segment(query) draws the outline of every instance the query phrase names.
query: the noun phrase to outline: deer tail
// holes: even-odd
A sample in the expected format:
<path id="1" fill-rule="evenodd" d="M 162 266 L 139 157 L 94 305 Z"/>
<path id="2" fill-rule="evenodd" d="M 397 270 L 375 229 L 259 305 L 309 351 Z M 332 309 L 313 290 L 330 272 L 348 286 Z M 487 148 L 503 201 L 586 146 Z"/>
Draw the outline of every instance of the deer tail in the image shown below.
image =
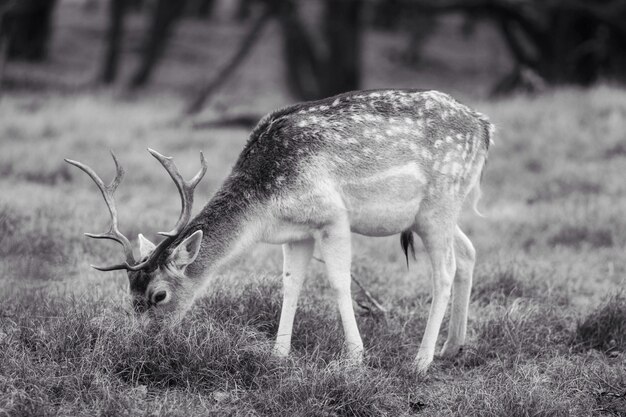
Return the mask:
<path id="1" fill-rule="evenodd" d="M 413 259 L 416 259 L 415 255 L 414 240 L 413 232 L 410 230 L 406 230 L 401 233 L 400 238 L 400 243 L 406 258 L 407 270 L 409 266 L 409 251 L 410 251 Z"/>

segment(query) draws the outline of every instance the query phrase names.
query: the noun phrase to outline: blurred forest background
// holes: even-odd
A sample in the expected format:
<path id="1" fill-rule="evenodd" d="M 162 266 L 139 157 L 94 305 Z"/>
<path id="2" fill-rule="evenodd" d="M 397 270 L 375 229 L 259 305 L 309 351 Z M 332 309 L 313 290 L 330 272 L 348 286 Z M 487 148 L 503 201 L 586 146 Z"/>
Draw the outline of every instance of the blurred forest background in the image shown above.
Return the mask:
<path id="1" fill-rule="evenodd" d="M 99 85 L 117 85 L 133 94 L 150 87 L 174 89 L 186 97 L 185 115 L 197 113 L 217 96 L 235 96 L 249 102 L 254 91 L 286 97 L 277 101 L 310 100 L 360 88 L 404 86 L 438 88 L 453 93 L 476 96 L 542 91 L 551 85 L 588 85 L 601 81 L 626 81 L 626 1 L 614 0 L 221 0 L 0 0 L 0 77 L 3 91 L 44 88 L 72 88 Z M 274 77 L 252 75 L 253 83 L 241 82 L 246 73 L 274 73 Z"/>

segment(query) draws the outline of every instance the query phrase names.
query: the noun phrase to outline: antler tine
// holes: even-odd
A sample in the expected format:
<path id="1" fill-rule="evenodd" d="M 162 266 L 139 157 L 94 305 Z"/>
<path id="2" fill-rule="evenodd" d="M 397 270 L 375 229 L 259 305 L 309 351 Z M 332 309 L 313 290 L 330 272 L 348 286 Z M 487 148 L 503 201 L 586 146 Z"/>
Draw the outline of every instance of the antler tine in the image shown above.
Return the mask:
<path id="1" fill-rule="evenodd" d="M 110 153 L 114 162 L 116 169 L 116 175 L 114 179 L 109 186 L 111 193 L 114 193 L 122 181 L 125 175 L 125 171 L 124 169 L 119 162 L 116 156 L 112 150 L 110 150 Z"/>
<path id="2" fill-rule="evenodd" d="M 110 266 L 103 266 L 89 265 L 93 268 L 97 270 L 105 272 L 119 270 L 134 270 L 132 265 L 130 265 L 127 261 L 123 263 Z"/>
<path id="3" fill-rule="evenodd" d="M 158 160 L 168 173 L 173 180 L 179 192 L 181 199 L 181 214 L 176 224 L 172 230 L 168 232 L 159 232 L 159 234 L 168 237 L 176 237 L 188 223 L 191 217 L 191 212 L 193 204 L 194 192 L 195 188 L 207 171 L 207 164 L 202 152 L 200 152 L 201 168 L 199 172 L 189 181 L 185 181 L 175 165 L 172 157 L 167 157 L 154 150 L 149 148 L 150 154 Z"/>
<path id="4" fill-rule="evenodd" d="M 202 151 L 200 151 L 200 156 L 201 168 L 199 172 L 189 181 L 191 187 L 194 189 L 204 176 L 208 168 L 208 166 L 206 160 Z"/>
<path id="5" fill-rule="evenodd" d="M 97 175 L 93 169 L 86 165 L 77 161 L 65 159 L 66 162 L 77 167 L 87 174 L 95 183 L 99 189 L 105 201 L 111 217 L 111 224 L 108 232 L 99 234 L 85 233 L 86 236 L 96 239 L 108 239 L 116 241 L 122 245 L 126 258 L 125 263 L 107 267 L 91 266 L 102 271 L 109 271 L 123 269 L 130 269 L 130 265 L 135 263 L 131 245 L 129 240 L 119 231 L 118 224 L 118 217 L 113 194 L 123 179 L 125 172 L 123 168 L 112 151 L 110 151 L 116 167 L 116 176 L 109 185 L 105 185 L 101 178 Z"/>

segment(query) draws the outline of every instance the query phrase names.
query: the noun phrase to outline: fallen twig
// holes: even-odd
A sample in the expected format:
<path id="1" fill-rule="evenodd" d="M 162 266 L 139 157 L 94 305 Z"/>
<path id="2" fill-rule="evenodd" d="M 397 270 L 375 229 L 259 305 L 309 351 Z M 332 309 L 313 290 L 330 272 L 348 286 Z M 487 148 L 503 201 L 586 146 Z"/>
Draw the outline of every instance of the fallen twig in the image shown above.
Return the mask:
<path id="1" fill-rule="evenodd" d="M 379 302 L 375 299 L 372 295 L 351 272 L 351 278 L 357 285 L 361 290 L 367 298 L 378 310 L 384 314 L 387 314 L 387 309 Z M 316 257 L 312 258 L 319 262 L 324 263 L 326 261 Z"/>

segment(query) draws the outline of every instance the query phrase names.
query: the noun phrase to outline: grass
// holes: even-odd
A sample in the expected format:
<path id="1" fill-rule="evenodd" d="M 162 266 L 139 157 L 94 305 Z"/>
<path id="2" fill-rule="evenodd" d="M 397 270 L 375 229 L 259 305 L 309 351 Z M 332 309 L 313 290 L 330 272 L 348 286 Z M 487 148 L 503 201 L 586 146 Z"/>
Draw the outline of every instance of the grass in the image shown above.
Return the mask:
<path id="1" fill-rule="evenodd" d="M 603 86 L 588 90 L 564 89 L 536 97 L 514 97 L 497 101 L 464 100 L 489 115 L 499 128 L 483 183 L 484 197 L 480 204 L 485 220 L 466 213 L 460 223 L 475 244 L 478 255 L 470 312 L 467 345 L 457 358 L 435 360 L 427 375 L 415 375 L 411 365 L 426 322 L 430 301 L 429 265 L 422 247 L 407 271 L 397 238 L 354 238 L 354 273 L 389 311 L 386 317 L 357 306 L 357 319 L 366 349 L 365 367 L 355 369 L 342 361 L 342 332 L 321 264 L 312 263 L 295 322 L 292 357 L 280 361 L 269 355 L 280 315 L 282 255 L 277 247 L 261 245 L 218 275 L 179 328 L 161 330 L 128 314 L 127 279 L 123 273 L 102 274 L 87 267 L 121 258 L 117 245 L 83 239 L 82 232 L 105 230 L 106 208 L 88 178 L 63 163 L 65 156 L 86 162 L 109 179 L 114 173 L 107 149 L 115 149 L 128 173 L 118 197 L 121 227 L 129 237 L 168 229 L 179 211 L 176 189 L 144 149 L 149 146 L 174 156 L 186 177 L 194 172 L 202 149 L 211 168 L 197 190 L 197 209 L 221 183 L 245 141 L 247 132 L 238 129 L 196 130 L 190 126 L 169 124 L 183 104 L 177 92 L 181 73 L 175 50 L 145 97 L 123 97 L 107 91 L 58 91 L 75 68 L 94 61 L 94 45 L 76 41 L 70 34 L 87 30 L 94 22 L 80 23 L 70 12 L 55 44 L 57 60 L 44 68 L 7 67 L 13 91 L 0 100 L 0 192 L 4 197 L 0 202 L 0 416 L 62 415 L 83 416 L 197 416 L 203 415 L 360 416 L 626 416 L 626 303 L 622 292 L 626 281 L 626 197 L 624 135 L 626 128 L 626 91 Z M 287 101 L 273 75 L 256 69 L 277 58 L 270 46 L 253 57 L 249 68 L 204 116 L 219 116 L 220 106 L 269 110 Z M 384 63 L 366 76 L 367 87 L 415 83 L 415 73 L 385 73 Z M 197 54 L 200 60 L 215 58 L 216 46 L 229 41 L 234 30 L 218 25 L 213 36 L 201 39 L 209 45 Z M 15 88 L 30 76 L 46 89 Z M 373 38 L 374 49 L 394 42 L 382 36 Z M 179 35 L 182 40 L 200 30 L 193 24 Z M 77 50 L 72 67 L 65 52 L 70 47 Z M 362 304 L 368 301 L 354 287 L 354 298 Z M 447 317 L 439 339 L 441 345 L 447 333 Z M 241 98 L 250 91 L 258 92 L 249 100 Z M 456 87 L 464 84 L 455 72 Z M 130 40 L 138 36 L 131 26 Z"/>
<path id="2" fill-rule="evenodd" d="M 605 352 L 610 352 L 614 353 L 626 351 L 626 299 L 622 293 L 612 297 L 603 305 L 598 308 L 577 325 L 575 341 L 579 344 L 581 348 L 592 349 L 596 349 Z"/>
<path id="3" fill-rule="evenodd" d="M 109 177 L 114 170 L 105 149 L 114 147 L 128 170 L 127 182 L 120 189 L 121 226 L 132 236 L 167 228 L 178 210 L 175 190 L 142 148 L 147 144 L 175 156 L 185 170 L 193 171 L 200 147 L 213 163 L 197 199 L 205 200 L 218 185 L 245 140 L 245 132 L 236 130 L 212 131 L 209 139 L 188 127 L 164 126 L 161 105 L 149 102 L 121 102 L 105 94 L 38 97 L 27 93 L 5 98 L 0 105 L 3 114 L 13 115 L 0 127 L 4 140 L 0 188 L 6 196 L 0 207 L 0 272 L 0 415 L 263 415 L 376 416 L 380 415 L 549 416 L 624 415 L 626 383 L 623 336 L 626 313 L 623 296 L 609 297 L 625 285 L 625 224 L 621 213 L 626 204 L 626 189 L 617 175 L 626 165 L 625 156 L 605 153 L 618 142 L 619 132 L 609 132 L 586 142 L 579 136 L 602 130 L 603 119 L 583 123 L 589 104 L 623 115 L 619 126 L 626 127 L 626 112 L 620 112 L 626 93 L 603 88 L 586 91 L 563 91 L 542 97 L 478 103 L 501 127 L 485 178 L 483 208 L 488 218 L 464 217 L 462 223 L 479 252 L 469 322 L 469 341 L 460 357 L 436 360 L 427 375 L 415 375 L 411 366 L 429 309 L 428 263 L 422 248 L 407 270 L 396 238 L 371 239 L 355 236 L 355 274 L 389 310 L 386 318 L 357 306 L 358 320 L 366 348 L 366 367 L 354 368 L 342 363 L 342 333 L 321 264 L 313 263 L 296 319 L 292 357 L 280 361 L 269 355 L 280 312 L 280 250 L 271 246 L 259 246 L 244 259 L 221 272 L 178 329 L 152 328 L 128 314 L 125 274 L 100 274 L 86 265 L 120 257 L 117 246 L 84 240 L 82 232 L 103 229 L 107 214 L 92 184 L 76 171 L 63 171 L 62 158 L 68 156 L 88 162 Z M 30 101 L 37 104 L 28 116 L 21 113 Z M 52 140 L 40 133 L 48 131 L 64 132 Z M 530 136 L 523 133 L 531 122 L 538 126 Z M 564 109 L 558 115 L 550 113 L 557 105 Z M 91 134 L 94 142 L 88 146 L 83 138 Z M 133 137 L 141 130 L 144 143 Z M 355 299 L 366 301 L 355 288 Z M 566 105 L 576 96 L 578 106 Z"/>

